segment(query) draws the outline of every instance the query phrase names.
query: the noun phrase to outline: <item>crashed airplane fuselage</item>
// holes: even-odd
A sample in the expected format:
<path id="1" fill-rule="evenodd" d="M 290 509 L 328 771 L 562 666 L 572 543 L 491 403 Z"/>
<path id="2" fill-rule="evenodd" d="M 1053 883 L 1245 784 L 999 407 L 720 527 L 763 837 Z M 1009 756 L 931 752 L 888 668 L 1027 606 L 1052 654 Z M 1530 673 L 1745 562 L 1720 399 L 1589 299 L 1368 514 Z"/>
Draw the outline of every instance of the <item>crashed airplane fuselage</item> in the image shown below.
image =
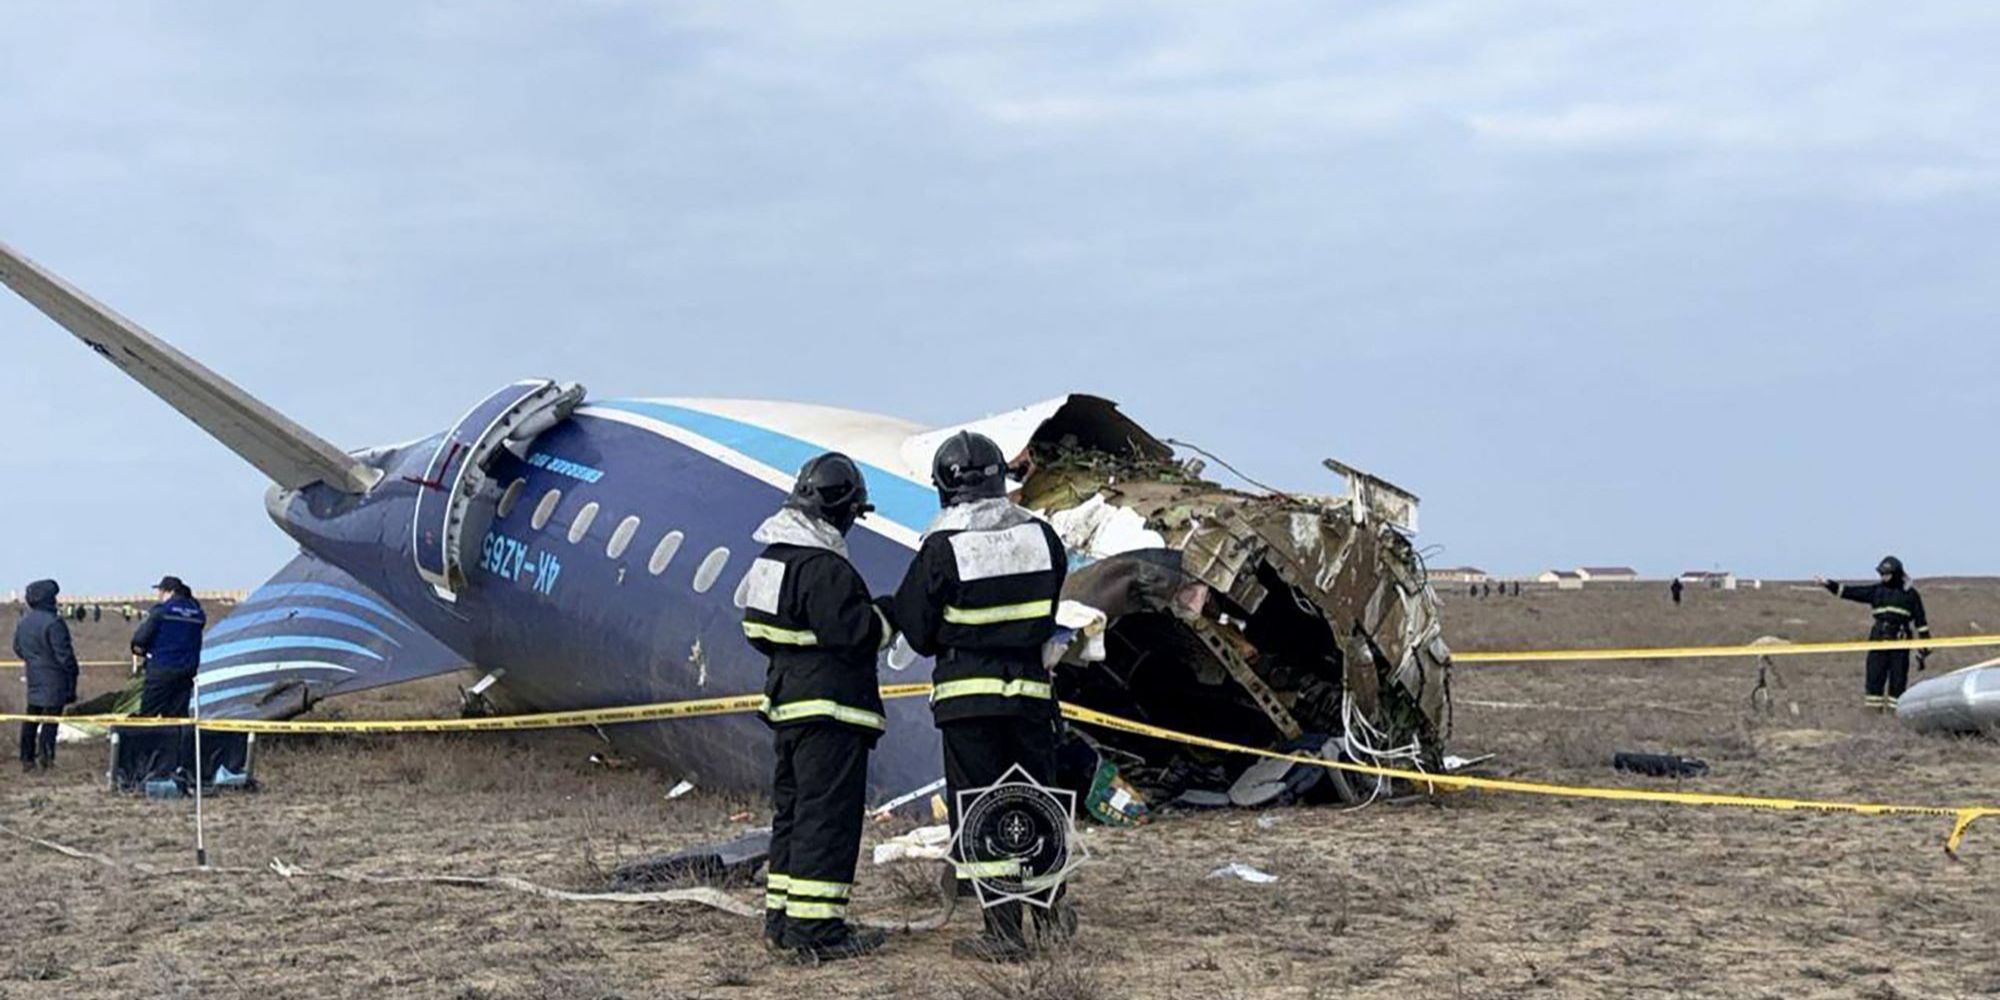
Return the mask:
<path id="1" fill-rule="evenodd" d="M 1221 488 L 1102 399 L 1074 395 L 971 424 L 929 429 L 889 417 L 803 404 L 693 399 L 585 399 L 582 387 L 530 380 L 499 389 L 444 432 L 404 445 L 345 454 L 0 244 L 0 279 L 273 479 L 266 508 L 302 553 L 211 631 L 197 685 L 204 715 L 278 717 L 300 713 L 328 696 L 469 668 L 488 673 L 489 694 L 512 709 L 559 710 L 714 697 L 761 690 L 765 663 L 741 638 L 739 586 L 757 550 L 752 531 L 785 497 L 796 469 L 813 453 L 840 449 L 861 463 L 878 509 L 849 538 L 852 559 L 873 590 L 893 589 L 938 505 L 926 475 L 935 444 L 964 426 L 985 431 L 1022 460 L 1021 501 L 1055 523 L 1073 552 L 1064 616 L 1082 627 L 1057 674 L 1065 698 L 1142 721 L 1260 745 L 1293 745 L 1356 759 L 1437 763 L 1448 713 L 1448 653 L 1439 637 L 1435 602 L 1404 529 L 1414 526 L 1414 498 L 1348 469 L 1345 496 L 1255 494 Z M 768 733 L 755 716 L 733 715 L 605 727 L 610 738 L 708 786 L 760 788 L 767 779 Z M 890 701 L 888 728 L 870 764 L 878 797 L 922 787 L 940 775 L 938 737 L 921 698 Z M 1118 734 L 1096 734 L 1100 749 L 1155 794 L 1224 784 L 1242 764 Z M 927 681 L 929 662 L 891 649 L 879 665 L 884 684 Z"/>

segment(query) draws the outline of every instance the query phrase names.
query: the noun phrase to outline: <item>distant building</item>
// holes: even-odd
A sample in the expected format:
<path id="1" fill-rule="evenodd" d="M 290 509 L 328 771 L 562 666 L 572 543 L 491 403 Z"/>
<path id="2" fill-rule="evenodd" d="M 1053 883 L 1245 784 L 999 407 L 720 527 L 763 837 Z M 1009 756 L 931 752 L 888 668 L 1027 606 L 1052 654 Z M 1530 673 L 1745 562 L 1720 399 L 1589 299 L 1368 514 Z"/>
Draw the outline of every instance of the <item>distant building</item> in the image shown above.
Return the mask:
<path id="1" fill-rule="evenodd" d="M 1455 583 L 1460 584 L 1489 582 L 1491 578 L 1486 571 L 1473 567 L 1449 567 L 1451 568 L 1429 569 L 1427 575 L 1431 583 Z"/>
<path id="2" fill-rule="evenodd" d="M 1684 571 L 1678 578 L 1685 586 L 1702 586 L 1715 589 L 1732 591 L 1738 589 L 1738 578 L 1730 571 L 1712 570 Z"/>
<path id="3" fill-rule="evenodd" d="M 1639 574 L 1635 569 L 1628 567 L 1579 567 L 1575 572 L 1586 582 L 1628 582 L 1640 580 Z"/>
<path id="4" fill-rule="evenodd" d="M 1581 590 L 1586 580 L 1578 571 L 1552 569 L 1544 572 L 1537 577 L 1538 582 L 1555 585 L 1558 590 Z"/>

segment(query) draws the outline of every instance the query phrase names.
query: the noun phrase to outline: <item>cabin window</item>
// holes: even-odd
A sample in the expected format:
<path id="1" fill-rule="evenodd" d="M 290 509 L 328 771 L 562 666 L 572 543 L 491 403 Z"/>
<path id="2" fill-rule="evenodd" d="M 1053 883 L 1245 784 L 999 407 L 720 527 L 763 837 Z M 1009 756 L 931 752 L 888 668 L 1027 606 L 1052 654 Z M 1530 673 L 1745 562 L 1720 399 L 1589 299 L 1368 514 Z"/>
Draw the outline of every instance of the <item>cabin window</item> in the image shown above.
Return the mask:
<path id="1" fill-rule="evenodd" d="M 726 547 L 718 547 L 709 553 L 703 560 L 697 569 L 693 582 L 693 588 L 698 593 L 706 593 L 716 584 L 730 557 L 730 550 Z"/>
<path id="2" fill-rule="evenodd" d="M 561 489 L 551 489 L 543 496 L 533 513 L 531 520 L 531 525 L 534 530 L 541 530 L 547 525 L 562 497 Z"/>
<path id="3" fill-rule="evenodd" d="M 569 529 L 567 536 L 569 542 L 573 544 L 580 542 L 585 536 L 599 511 L 599 504 L 595 502 L 590 502 L 580 509 Z"/>
<path id="4" fill-rule="evenodd" d="M 657 576 L 665 571 L 677 553 L 684 539 L 683 533 L 679 531 L 670 531 L 661 540 L 656 547 L 649 561 L 648 569 L 651 574 Z"/>
<path id="5" fill-rule="evenodd" d="M 622 520 L 614 531 L 607 545 L 606 556 L 613 559 L 621 558 L 629 547 L 640 526 L 640 518 L 636 516 L 628 516 Z"/>
<path id="6" fill-rule="evenodd" d="M 504 491 L 497 505 L 497 517 L 504 518 L 509 516 L 518 502 L 521 495 L 525 491 L 526 482 L 525 478 L 517 478 Z"/>

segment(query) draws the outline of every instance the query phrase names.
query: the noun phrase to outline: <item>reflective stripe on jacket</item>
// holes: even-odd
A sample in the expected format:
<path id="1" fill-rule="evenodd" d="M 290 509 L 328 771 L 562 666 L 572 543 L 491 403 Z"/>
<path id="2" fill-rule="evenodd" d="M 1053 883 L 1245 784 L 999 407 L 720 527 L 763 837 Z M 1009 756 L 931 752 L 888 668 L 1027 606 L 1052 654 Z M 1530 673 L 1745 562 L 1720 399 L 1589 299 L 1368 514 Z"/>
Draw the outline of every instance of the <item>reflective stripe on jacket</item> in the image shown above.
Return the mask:
<path id="1" fill-rule="evenodd" d="M 1051 717 L 1056 709 L 1050 675 L 1041 662 L 1041 649 L 1055 630 L 1055 613 L 1066 574 L 1067 554 L 1059 536 L 1048 524 L 1021 511 L 989 527 L 940 529 L 928 534 L 892 601 L 892 617 L 914 651 L 935 658 L 931 701 L 937 722 L 988 716 Z"/>
<path id="2" fill-rule="evenodd" d="M 770 658 L 761 713 L 772 727 L 832 721 L 880 734 L 886 727 L 877 677 L 876 658 L 890 633 L 884 616 L 875 607 L 860 575 L 839 551 L 808 545 L 781 543 L 768 546 L 751 565 L 740 590 L 744 604 L 743 632 L 751 645 Z"/>

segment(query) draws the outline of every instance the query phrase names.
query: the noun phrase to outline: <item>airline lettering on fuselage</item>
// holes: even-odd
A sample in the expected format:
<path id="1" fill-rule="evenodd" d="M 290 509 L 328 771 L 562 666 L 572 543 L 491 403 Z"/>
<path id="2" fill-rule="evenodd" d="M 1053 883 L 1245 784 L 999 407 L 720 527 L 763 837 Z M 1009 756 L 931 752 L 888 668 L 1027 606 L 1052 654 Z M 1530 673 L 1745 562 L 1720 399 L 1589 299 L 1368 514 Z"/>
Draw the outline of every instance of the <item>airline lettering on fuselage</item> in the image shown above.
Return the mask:
<path id="1" fill-rule="evenodd" d="M 528 458 L 528 464 L 587 483 L 597 483 L 602 479 L 604 474 L 601 470 L 542 452 L 535 452 Z"/>
<path id="2" fill-rule="evenodd" d="M 539 593 L 551 595 L 561 571 L 560 559 L 550 552 L 536 553 L 525 543 L 496 531 L 489 531 L 483 540 L 479 568 L 515 584 L 521 583 L 524 574 L 529 577 L 527 586 Z"/>

